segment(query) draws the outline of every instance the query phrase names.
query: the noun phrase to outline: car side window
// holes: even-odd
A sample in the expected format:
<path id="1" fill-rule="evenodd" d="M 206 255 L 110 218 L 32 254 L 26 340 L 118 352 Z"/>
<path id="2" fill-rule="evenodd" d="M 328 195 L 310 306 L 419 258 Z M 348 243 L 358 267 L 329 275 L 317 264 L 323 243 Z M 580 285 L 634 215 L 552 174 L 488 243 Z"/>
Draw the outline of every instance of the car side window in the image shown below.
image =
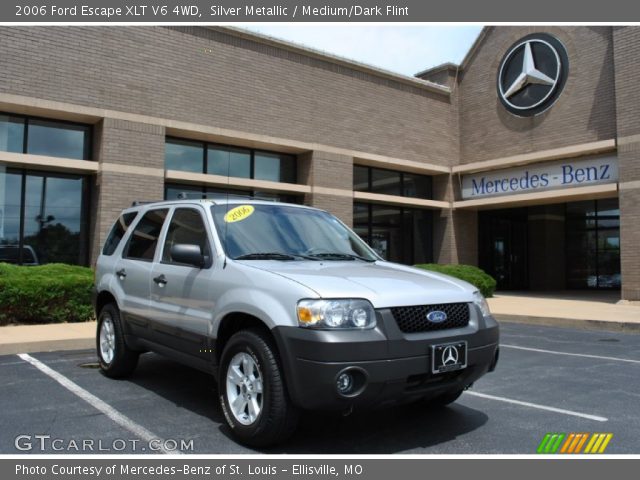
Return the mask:
<path id="1" fill-rule="evenodd" d="M 128 212 L 120 216 L 114 224 L 104 245 L 102 253 L 105 255 L 109 256 L 114 253 L 125 234 L 128 228 L 137 215 L 137 212 Z"/>
<path id="2" fill-rule="evenodd" d="M 172 259 L 170 250 L 172 246 L 179 244 L 190 244 L 200 246 L 203 255 L 207 258 L 211 258 L 211 251 L 207 234 L 206 225 L 199 211 L 192 208 L 177 208 L 174 212 L 167 232 L 163 249 L 162 262 L 169 263 L 178 263 Z"/>
<path id="3" fill-rule="evenodd" d="M 155 252 L 164 221 L 168 213 L 168 209 L 157 209 L 147 211 L 137 224 L 129 239 L 124 251 L 123 257 L 130 259 L 148 261 L 152 261 L 154 257 Z"/>

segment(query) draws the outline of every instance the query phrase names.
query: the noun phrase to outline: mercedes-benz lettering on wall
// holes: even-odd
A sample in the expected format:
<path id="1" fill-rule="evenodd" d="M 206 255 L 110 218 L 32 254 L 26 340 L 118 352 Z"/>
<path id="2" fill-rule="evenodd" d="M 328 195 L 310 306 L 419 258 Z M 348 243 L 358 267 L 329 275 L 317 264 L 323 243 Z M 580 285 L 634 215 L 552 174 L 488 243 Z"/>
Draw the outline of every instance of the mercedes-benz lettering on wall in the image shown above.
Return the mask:
<path id="1" fill-rule="evenodd" d="M 501 102 L 508 111 L 519 116 L 533 116 L 543 112 L 553 105 L 562 92 L 568 73 L 569 60 L 566 51 L 562 43 L 551 35 L 539 33 L 524 37 L 514 44 L 507 52 L 501 62 L 498 74 L 497 84 L 498 96 Z"/>

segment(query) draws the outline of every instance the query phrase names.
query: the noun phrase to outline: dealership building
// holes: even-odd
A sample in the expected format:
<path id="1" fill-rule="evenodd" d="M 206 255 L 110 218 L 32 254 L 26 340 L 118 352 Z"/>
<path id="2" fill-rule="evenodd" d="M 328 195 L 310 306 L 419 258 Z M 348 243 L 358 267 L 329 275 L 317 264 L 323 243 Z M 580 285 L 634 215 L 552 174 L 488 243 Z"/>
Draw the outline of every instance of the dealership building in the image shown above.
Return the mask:
<path id="1" fill-rule="evenodd" d="M 0 28 L 0 260 L 29 264 L 60 262 L 92 265 L 117 214 L 134 201 L 233 193 L 315 206 L 332 212 L 356 230 L 382 257 L 403 263 L 461 263 L 478 265 L 494 276 L 503 290 L 619 289 L 622 299 L 640 299 L 640 28 L 596 26 L 485 27 L 461 64 L 445 64 L 408 77 L 235 28 L 194 26 L 112 27 L 5 27 Z"/>

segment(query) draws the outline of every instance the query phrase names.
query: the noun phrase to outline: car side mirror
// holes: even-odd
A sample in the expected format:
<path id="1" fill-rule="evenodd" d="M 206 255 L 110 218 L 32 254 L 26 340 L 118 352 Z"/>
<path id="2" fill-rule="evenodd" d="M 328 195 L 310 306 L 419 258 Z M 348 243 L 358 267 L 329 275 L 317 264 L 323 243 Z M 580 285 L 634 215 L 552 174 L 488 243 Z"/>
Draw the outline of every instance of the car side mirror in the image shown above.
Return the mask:
<path id="1" fill-rule="evenodd" d="M 190 265 L 199 268 L 203 268 L 205 264 L 205 258 L 199 245 L 191 244 L 176 244 L 171 247 L 170 250 L 171 257 L 174 262 Z"/>

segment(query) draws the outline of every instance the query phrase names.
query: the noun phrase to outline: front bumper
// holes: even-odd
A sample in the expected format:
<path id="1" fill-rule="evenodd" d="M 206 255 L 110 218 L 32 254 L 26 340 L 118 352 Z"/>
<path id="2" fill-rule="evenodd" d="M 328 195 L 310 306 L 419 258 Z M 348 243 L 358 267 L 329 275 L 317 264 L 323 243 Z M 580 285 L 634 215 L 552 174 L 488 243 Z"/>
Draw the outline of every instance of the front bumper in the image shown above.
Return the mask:
<path id="1" fill-rule="evenodd" d="M 482 317 L 476 307 L 471 304 L 471 317 L 468 327 L 422 333 L 406 334 L 399 330 L 389 309 L 377 310 L 377 325 L 375 329 L 361 331 L 349 330 L 342 331 L 316 330 L 294 327 L 276 327 L 273 331 L 280 353 L 290 396 L 294 404 L 300 408 L 316 410 L 338 410 L 352 408 L 371 408 L 414 400 L 420 397 L 436 396 L 441 393 L 465 388 L 495 367 L 498 354 L 499 328 L 497 322 L 491 317 Z M 440 374 L 431 374 L 431 345 L 467 341 L 467 368 Z M 349 396 L 340 395 L 336 388 L 337 377 L 344 369 L 352 369 L 361 385 Z"/>

